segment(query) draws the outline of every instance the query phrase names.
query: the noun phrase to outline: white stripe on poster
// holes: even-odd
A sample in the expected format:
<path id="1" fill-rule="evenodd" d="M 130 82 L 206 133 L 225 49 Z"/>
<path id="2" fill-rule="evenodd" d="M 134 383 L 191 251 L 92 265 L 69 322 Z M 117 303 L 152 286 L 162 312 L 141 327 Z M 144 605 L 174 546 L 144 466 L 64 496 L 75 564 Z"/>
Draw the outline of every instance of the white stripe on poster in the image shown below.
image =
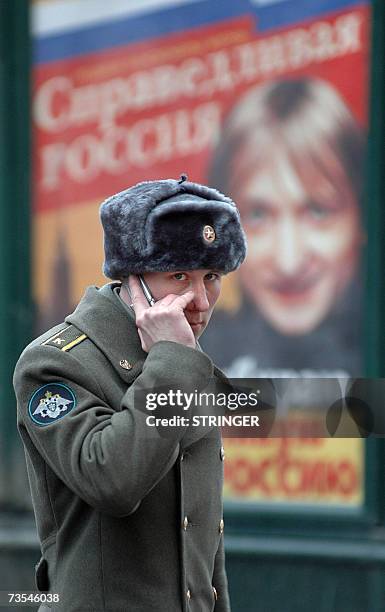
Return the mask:
<path id="1" fill-rule="evenodd" d="M 51 0 L 50 2 L 40 1 L 34 3 L 31 8 L 32 33 L 37 37 L 74 30 L 104 22 L 118 20 L 124 17 L 138 15 L 162 9 L 201 2 L 203 0 L 115 0 L 109 3 L 104 0 Z"/>

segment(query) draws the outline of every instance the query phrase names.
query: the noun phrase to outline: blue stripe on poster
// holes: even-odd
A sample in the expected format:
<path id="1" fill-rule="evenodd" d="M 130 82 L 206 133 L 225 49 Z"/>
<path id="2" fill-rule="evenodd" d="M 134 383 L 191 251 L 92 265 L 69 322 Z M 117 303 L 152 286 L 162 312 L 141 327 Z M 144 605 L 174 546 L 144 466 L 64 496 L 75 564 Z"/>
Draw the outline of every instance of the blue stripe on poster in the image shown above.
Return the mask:
<path id="1" fill-rule="evenodd" d="M 284 27 L 335 11 L 341 10 L 345 8 L 352 8 L 358 5 L 366 5 L 369 3 L 362 0 L 320 0 L 316 1 L 310 0 L 283 0 L 262 8 L 258 8 L 259 0 L 254 0 L 257 9 L 256 13 L 258 17 L 258 31 L 265 31 Z M 253 0 L 249 1 L 253 4 Z"/>
<path id="2" fill-rule="evenodd" d="M 364 0 L 277 0 L 268 5 L 266 0 L 203 0 L 201 2 L 174 7 L 116 21 L 116 20 L 77 30 L 34 39 L 33 49 L 34 63 L 42 63 L 75 57 L 178 32 L 200 26 L 208 25 L 228 19 L 254 14 L 258 23 L 258 31 L 264 32 L 304 21 L 333 11 L 369 3 Z"/>

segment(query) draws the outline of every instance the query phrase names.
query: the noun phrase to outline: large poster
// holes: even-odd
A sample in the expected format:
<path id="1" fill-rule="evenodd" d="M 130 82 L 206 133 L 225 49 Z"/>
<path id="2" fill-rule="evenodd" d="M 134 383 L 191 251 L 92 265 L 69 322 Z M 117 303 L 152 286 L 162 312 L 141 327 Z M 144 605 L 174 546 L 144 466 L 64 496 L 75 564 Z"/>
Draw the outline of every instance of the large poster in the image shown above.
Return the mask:
<path id="1" fill-rule="evenodd" d="M 34 4 L 34 285 L 39 331 L 62 320 L 78 300 L 86 285 L 105 283 L 100 271 L 103 259 L 98 207 L 104 198 L 140 180 L 189 175 L 190 180 L 208 183 L 230 195 L 238 203 L 248 240 L 248 256 L 240 272 L 224 278 L 223 298 L 201 343 L 217 364 L 233 377 L 274 376 L 360 376 L 363 368 L 361 346 L 362 299 L 361 250 L 366 238 L 362 218 L 363 161 L 367 113 L 369 2 L 362 0 L 222 0 L 173 0 L 109 3 L 53 0 Z M 362 473 L 362 446 L 354 451 L 358 476 Z M 339 446 L 351 458 L 350 440 Z M 350 497 L 356 502 L 360 497 L 357 491 Z M 229 456 L 227 470 L 233 474 Z"/>

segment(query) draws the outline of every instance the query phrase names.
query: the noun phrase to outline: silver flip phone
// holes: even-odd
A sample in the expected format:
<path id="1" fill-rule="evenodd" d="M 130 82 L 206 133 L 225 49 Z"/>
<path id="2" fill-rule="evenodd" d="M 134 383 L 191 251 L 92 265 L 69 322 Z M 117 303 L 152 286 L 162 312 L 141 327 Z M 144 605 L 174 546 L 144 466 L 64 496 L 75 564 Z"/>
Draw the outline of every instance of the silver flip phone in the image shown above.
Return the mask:
<path id="1" fill-rule="evenodd" d="M 140 282 L 143 292 L 146 298 L 148 303 L 151 307 L 154 306 L 154 305 L 156 301 L 153 296 L 147 284 L 142 276 L 143 275 L 138 275 L 138 278 Z"/>
<path id="2" fill-rule="evenodd" d="M 138 278 L 141 285 L 142 290 L 146 299 L 148 303 L 151 307 L 154 306 L 154 305 L 156 301 L 151 292 L 147 284 L 142 276 L 143 275 L 137 275 L 137 279 Z M 126 285 L 127 289 L 131 299 L 132 301 L 132 297 L 130 289 L 128 284 Z M 130 307 L 133 308 L 133 304 L 130 304 Z"/>

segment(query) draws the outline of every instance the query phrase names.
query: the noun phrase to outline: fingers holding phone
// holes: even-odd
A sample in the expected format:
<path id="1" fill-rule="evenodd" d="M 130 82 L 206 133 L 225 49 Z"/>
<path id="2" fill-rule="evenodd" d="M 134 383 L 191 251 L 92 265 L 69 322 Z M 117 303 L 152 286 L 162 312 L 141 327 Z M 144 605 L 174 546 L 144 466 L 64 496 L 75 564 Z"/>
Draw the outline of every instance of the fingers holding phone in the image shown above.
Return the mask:
<path id="1" fill-rule="evenodd" d="M 169 294 L 155 302 L 155 301 L 150 291 L 146 298 L 139 280 L 136 276 L 131 275 L 129 278 L 129 285 L 133 307 L 136 315 L 136 323 L 141 341 L 143 350 L 148 352 L 155 343 L 161 341 L 173 341 L 195 349 L 196 343 L 195 338 L 192 330 L 184 314 L 184 310 L 194 297 L 193 291 L 189 291 L 181 295 Z M 150 299 L 153 300 L 153 306 L 150 305 Z"/>

